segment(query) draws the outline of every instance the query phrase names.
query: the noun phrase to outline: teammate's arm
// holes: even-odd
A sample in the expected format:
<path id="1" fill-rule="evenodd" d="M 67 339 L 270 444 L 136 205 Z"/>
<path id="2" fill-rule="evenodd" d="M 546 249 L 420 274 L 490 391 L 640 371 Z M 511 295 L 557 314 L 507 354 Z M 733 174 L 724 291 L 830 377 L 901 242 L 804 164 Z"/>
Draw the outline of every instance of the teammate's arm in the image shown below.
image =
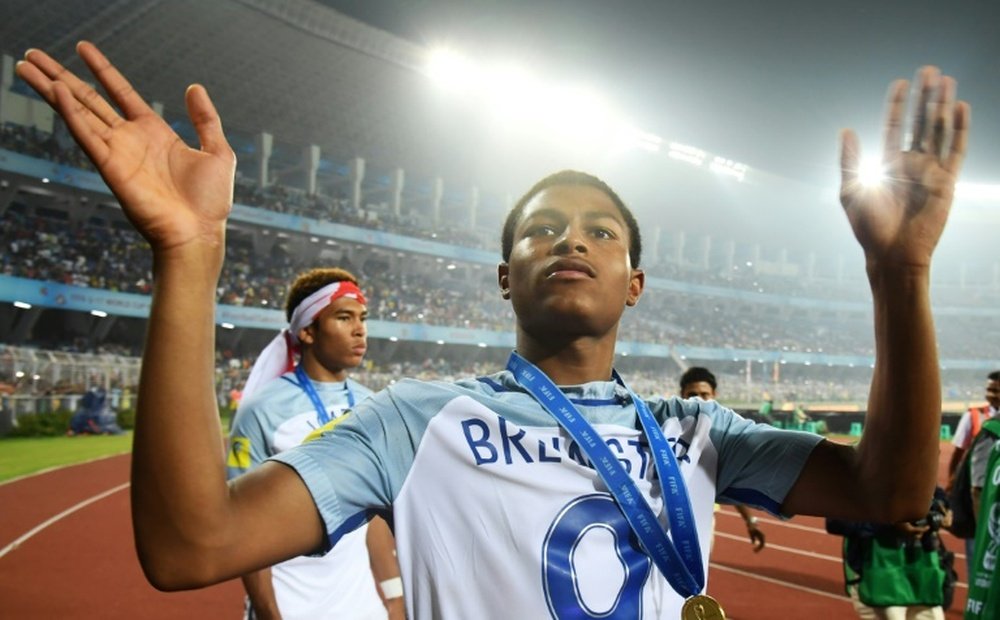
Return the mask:
<path id="1" fill-rule="evenodd" d="M 281 615 L 274 592 L 271 569 L 267 568 L 243 575 L 241 579 L 254 613 L 253 620 L 281 620 Z"/>
<path id="2" fill-rule="evenodd" d="M 42 51 L 31 49 L 17 65 L 17 74 L 55 107 L 121 204 L 126 216 L 152 246 L 155 280 L 138 400 L 133 450 L 131 496 L 135 539 L 141 564 L 152 585 L 165 590 L 196 587 L 231 578 L 319 548 L 324 528 L 304 483 L 288 466 L 268 462 L 227 486 L 214 388 L 214 295 L 224 256 L 225 222 L 231 208 L 235 157 L 223 134 L 220 119 L 204 87 L 190 86 L 184 98 L 202 148 L 190 149 L 144 101 L 93 44 L 81 43 L 77 51 L 116 107 Z"/>
<path id="3" fill-rule="evenodd" d="M 372 574 L 377 585 L 379 594 L 389 614 L 389 620 L 405 620 L 405 603 L 403 595 L 398 562 L 395 550 L 395 540 L 393 534 L 385 520 L 379 517 L 375 517 L 369 522 L 366 535 L 366 542 L 368 550 Z"/>
<path id="4" fill-rule="evenodd" d="M 759 552 L 766 546 L 766 538 L 764 534 L 757 525 L 758 521 L 750 512 L 749 508 L 743 504 L 736 504 L 735 507 L 742 518 L 747 528 L 747 532 L 751 542 L 754 546 L 754 552 Z"/>
<path id="5" fill-rule="evenodd" d="M 878 187 L 863 187 L 857 179 L 860 151 L 858 136 L 848 130 L 842 134 L 842 173 L 841 202 L 864 253 L 874 302 L 876 359 L 863 436 L 856 448 L 825 441 L 817 446 L 783 504 L 783 511 L 889 523 L 923 518 L 935 486 L 938 462 L 941 395 L 935 336 L 929 301 L 929 271 L 932 253 L 943 230 L 952 201 L 956 180 L 966 148 L 970 111 L 967 104 L 955 100 L 955 82 L 929 66 L 918 72 L 911 138 L 904 137 L 903 121 L 908 87 L 905 81 L 896 81 L 890 88 L 882 157 L 887 179 Z M 908 149 L 903 151 L 904 140 L 909 140 Z"/>

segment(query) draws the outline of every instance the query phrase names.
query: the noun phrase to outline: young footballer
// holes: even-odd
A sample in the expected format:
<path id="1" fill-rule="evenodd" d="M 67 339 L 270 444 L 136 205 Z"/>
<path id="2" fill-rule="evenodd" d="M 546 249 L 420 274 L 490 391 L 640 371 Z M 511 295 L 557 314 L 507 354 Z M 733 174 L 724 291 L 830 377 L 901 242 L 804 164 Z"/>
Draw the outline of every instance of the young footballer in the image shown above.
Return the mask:
<path id="1" fill-rule="evenodd" d="M 890 86 L 881 159 L 890 180 L 879 188 L 865 188 L 857 182 L 860 142 L 853 132 L 843 132 L 841 204 L 866 257 L 875 310 L 876 362 L 864 438 L 855 446 L 838 445 L 810 435 L 755 425 L 713 402 L 637 398 L 613 367 L 618 322 L 625 309 L 639 303 L 645 283 L 637 222 L 613 190 L 593 176 L 568 171 L 545 178 L 524 194 L 504 223 L 498 285 L 517 315 L 516 348 L 505 371 L 453 383 L 402 381 L 356 406 L 335 429 L 228 482 L 221 459 L 213 384 L 214 294 L 223 259 L 225 221 L 231 207 L 235 159 L 206 90 L 195 84 L 185 96 L 202 148 L 187 147 L 93 45 L 81 43 L 78 51 L 115 106 L 42 51 L 29 50 L 16 72 L 58 109 L 154 253 L 155 284 L 146 345 L 133 452 L 132 503 L 137 550 L 149 580 L 160 589 L 193 588 L 241 575 L 295 556 L 329 549 L 372 514 L 391 512 L 410 618 L 724 617 L 720 603 L 705 594 L 706 552 L 713 504 L 717 497 L 786 515 L 807 514 L 890 522 L 923 517 L 935 484 L 939 427 L 939 374 L 928 292 L 931 256 L 945 224 L 967 140 L 969 106 L 955 100 L 955 82 L 929 66 L 917 73 L 911 125 L 903 126 L 909 84 L 899 80 Z"/>

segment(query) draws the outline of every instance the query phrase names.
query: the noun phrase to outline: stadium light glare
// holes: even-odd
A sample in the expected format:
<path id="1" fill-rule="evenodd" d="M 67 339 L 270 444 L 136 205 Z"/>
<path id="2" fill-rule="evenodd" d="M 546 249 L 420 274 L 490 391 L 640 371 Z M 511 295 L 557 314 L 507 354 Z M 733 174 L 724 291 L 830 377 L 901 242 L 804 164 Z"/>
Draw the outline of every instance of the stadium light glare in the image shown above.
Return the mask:
<path id="1" fill-rule="evenodd" d="M 107 317 L 108 313 L 104 311 L 95 309 L 94 309 L 90 311 L 90 314 L 96 317 L 103 318 Z"/>
<path id="2" fill-rule="evenodd" d="M 540 114 L 547 125 L 562 132 L 575 135 L 581 134 L 588 135 L 600 134 L 606 132 L 611 119 L 611 113 L 605 101 L 593 89 L 580 85 L 571 85 L 552 88 L 542 94 L 538 101 Z"/>
<path id="3" fill-rule="evenodd" d="M 741 183 L 744 180 L 748 167 L 744 164 L 719 156 L 715 156 L 710 166 L 712 171 L 722 176 L 726 176 L 734 178 Z"/>
<path id="4" fill-rule="evenodd" d="M 436 343 L 439 345 L 444 345 L 446 341 L 438 339 L 440 340 L 436 340 Z"/>
<path id="5" fill-rule="evenodd" d="M 15 374 L 15 378 L 17 378 L 19 379 L 24 377 L 25 375 L 26 374 L 22 371 L 17 371 Z"/>
<path id="6" fill-rule="evenodd" d="M 502 119 L 519 120 L 530 114 L 533 105 L 536 98 L 534 94 L 541 90 L 541 86 L 536 78 L 523 68 L 510 63 L 494 65 L 485 71 L 482 79 L 486 101 L 493 114 Z"/>
<path id="7" fill-rule="evenodd" d="M 29 303 L 21 301 L 14 301 L 13 304 L 16 308 L 23 309 L 31 309 L 32 305 Z"/>
<path id="8" fill-rule="evenodd" d="M 682 143 L 670 142 L 669 149 L 667 154 L 670 158 L 693 165 L 697 167 L 701 167 L 705 161 L 706 155 L 705 151 L 692 146 L 681 144 Z"/>
<path id="9" fill-rule="evenodd" d="M 865 187 L 874 187 L 882 183 L 885 179 L 885 171 L 882 161 L 876 157 L 865 157 L 859 165 L 858 174 L 858 181 Z"/>
<path id="10" fill-rule="evenodd" d="M 398 342 L 398 337 L 394 336 L 392 336 L 388 338 L 390 342 Z"/>
<path id="11" fill-rule="evenodd" d="M 661 151 L 664 141 L 661 137 L 626 124 L 617 129 L 615 133 L 613 151 L 620 152 L 631 150 L 641 150 L 653 153 L 657 153 Z"/>
<path id="12" fill-rule="evenodd" d="M 968 183 L 956 183 L 955 195 L 956 199 L 973 201 L 994 202 L 1000 202 L 1000 185 L 994 184 Z"/>
<path id="13" fill-rule="evenodd" d="M 481 342 L 476 345 L 480 348 L 486 348 L 488 344 Z"/>
<path id="14" fill-rule="evenodd" d="M 430 51 L 425 69 L 426 73 L 433 81 L 446 88 L 455 88 L 473 85 L 478 81 L 479 72 L 472 60 L 457 52 L 448 48 L 438 48 Z"/>
<path id="15" fill-rule="evenodd" d="M 231 323 L 228 322 L 224 322 L 220 324 L 220 327 L 224 329 L 231 330 L 235 328 L 235 325 Z"/>

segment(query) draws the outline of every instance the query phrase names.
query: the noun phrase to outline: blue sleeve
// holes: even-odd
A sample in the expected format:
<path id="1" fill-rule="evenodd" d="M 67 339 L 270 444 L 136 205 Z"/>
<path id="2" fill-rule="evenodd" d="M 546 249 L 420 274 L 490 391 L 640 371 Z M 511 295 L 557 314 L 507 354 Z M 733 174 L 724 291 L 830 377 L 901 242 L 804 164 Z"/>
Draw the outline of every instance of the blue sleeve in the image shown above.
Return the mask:
<path id="1" fill-rule="evenodd" d="M 343 420 L 315 440 L 271 457 L 293 468 L 305 483 L 325 524 L 328 543 L 331 547 L 344 534 L 358 527 L 377 513 L 388 517 L 389 508 L 402 485 L 414 457 L 420 433 L 408 426 L 392 392 L 385 390 L 365 400 L 343 416 Z"/>
<path id="2" fill-rule="evenodd" d="M 762 509 L 779 516 L 781 504 L 797 480 L 815 446 L 824 440 L 820 436 L 810 433 L 777 429 L 765 424 L 758 424 L 718 405 L 710 435 L 719 455 L 717 478 L 717 498 L 724 503 L 742 503 Z"/>

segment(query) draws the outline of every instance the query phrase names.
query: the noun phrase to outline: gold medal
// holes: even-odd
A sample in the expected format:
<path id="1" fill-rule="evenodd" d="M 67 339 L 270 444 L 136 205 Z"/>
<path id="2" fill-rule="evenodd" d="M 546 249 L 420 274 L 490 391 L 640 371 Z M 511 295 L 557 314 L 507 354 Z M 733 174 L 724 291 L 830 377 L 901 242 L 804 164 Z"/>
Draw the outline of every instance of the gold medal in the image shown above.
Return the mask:
<path id="1" fill-rule="evenodd" d="M 690 597 L 685 600 L 681 612 L 681 616 L 682 620 L 725 620 L 725 614 L 720 604 L 714 599 L 707 595 L 702 594 Z"/>

